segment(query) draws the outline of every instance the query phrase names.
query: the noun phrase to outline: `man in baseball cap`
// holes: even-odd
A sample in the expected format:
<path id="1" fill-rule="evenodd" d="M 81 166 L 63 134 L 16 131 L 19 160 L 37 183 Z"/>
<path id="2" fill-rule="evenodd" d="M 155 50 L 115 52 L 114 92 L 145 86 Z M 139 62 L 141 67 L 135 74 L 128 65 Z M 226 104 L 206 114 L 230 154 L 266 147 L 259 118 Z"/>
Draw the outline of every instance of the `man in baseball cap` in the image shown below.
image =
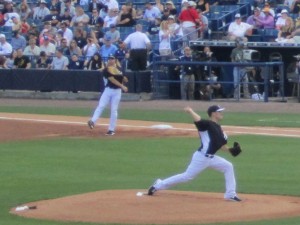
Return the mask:
<path id="1" fill-rule="evenodd" d="M 164 179 L 157 179 L 155 183 L 148 189 L 148 195 L 153 195 L 155 192 L 168 189 L 173 186 L 191 181 L 198 175 L 206 169 L 211 168 L 223 173 L 225 178 L 225 189 L 224 200 L 239 202 L 242 200 L 237 196 L 236 189 L 236 183 L 233 165 L 225 159 L 217 155 L 219 150 L 224 150 L 231 153 L 231 148 L 227 146 L 227 136 L 222 129 L 219 123 L 223 117 L 220 112 L 225 109 L 217 105 L 213 105 L 208 108 L 209 119 L 204 119 L 190 107 L 185 107 L 184 111 L 189 114 L 193 121 L 200 138 L 200 146 L 193 154 L 190 163 L 185 171 Z"/>
<path id="2" fill-rule="evenodd" d="M 212 115 L 212 113 L 218 112 L 222 112 L 222 111 L 226 109 L 224 108 L 223 108 L 217 105 L 213 105 L 209 107 L 207 111 L 209 117 L 213 116 Z"/>
<path id="3" fill-rule="evenodd" d="M 197 40 L 198 38 L 198 34 L 197 29 L 201 29 L 203 24 L 201 23 L 200 18 L 198 12 L 195 7 L 196 5 L 197 4 L 193 1 L 189 1 L 188 4 L 187 8 L 183 9 L 180 13 L 178 17 L 178 19 L 181 23 L 182 28 L 183 36 L 186 36 L 189 41 Z M 198 28 L 197 27 L 197 25 L 199 25 Z"/>
<path id="4" fill-rule="evenodd" d="M 238 38 L 243 38 L 244 41 L 247 41 L 247 39 L 246 35 L 251 35 L 252 33 L 253 26 L 244 22 L 242 22 L 241 14 L 240 13 L 236 13 L 238 14 L 235 14 L 235 20 L 229 24 L 228 31 L 227 39 L 230 41 L 234 41 Z"/>
<path id="5" fill-rule="evenodd" d="M 13 49 L 11 44 L 6 41 L 6 37 L 5 34 L 0 34 L 0 55 L 4 55 L 6 56 L 11 54 Z"/>

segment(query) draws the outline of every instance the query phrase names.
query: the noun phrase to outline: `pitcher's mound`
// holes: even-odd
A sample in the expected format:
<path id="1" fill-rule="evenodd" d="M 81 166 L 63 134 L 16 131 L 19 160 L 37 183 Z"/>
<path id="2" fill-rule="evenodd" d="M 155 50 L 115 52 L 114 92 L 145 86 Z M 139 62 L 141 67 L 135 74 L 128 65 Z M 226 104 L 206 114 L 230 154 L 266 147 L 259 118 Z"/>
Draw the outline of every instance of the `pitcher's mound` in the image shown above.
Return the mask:
<path id="1" fill-rule="evenodd" d="M 282 196 L 242 194 L 238 196 L 244 201 L 240 202 L 236 202 L 224 201 L 222 193 L 209 193 L 178 191 L 164 191 L 156 192 L 154 196 L 140 195 L 136 194 L 146 190 L 108 190 L 89 193 L 49 200 L 34 202 L 25 205 L 38 207 L 33 210 L 16 211 L 14 207 L 10 212 L 26 217 L 62 221 L 85 222 L 137 224 L 193 224 L 257 220 L 300 216 L 300 198 Z"/>

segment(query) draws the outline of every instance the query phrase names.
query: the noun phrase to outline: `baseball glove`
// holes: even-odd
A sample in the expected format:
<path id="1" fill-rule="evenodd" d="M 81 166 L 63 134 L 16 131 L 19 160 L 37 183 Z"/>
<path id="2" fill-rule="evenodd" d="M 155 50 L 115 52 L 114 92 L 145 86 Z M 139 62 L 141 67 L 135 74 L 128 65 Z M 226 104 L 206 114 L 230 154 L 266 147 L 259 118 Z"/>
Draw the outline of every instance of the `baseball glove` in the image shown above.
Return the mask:
<path id="1" fill-rule="evenodd" d="M 234 143 L 233 147 L 229 148 L 229 153 L 230 151 L 231 155 L 235 157 L 239 155 L 242 151 L 239 143 L 238 142 L 234 142 Z"/>

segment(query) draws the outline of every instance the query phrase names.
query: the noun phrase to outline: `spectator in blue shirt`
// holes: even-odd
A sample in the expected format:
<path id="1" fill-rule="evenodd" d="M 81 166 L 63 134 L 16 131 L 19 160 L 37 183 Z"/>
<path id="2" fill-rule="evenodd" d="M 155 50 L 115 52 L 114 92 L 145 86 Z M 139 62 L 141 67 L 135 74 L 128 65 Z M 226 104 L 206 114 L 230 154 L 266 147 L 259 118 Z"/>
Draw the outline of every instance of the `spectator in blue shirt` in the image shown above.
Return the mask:
<path id="1" fill-rule="evenodd" d="M 102 57 L 105 63 L 106 61 L 107 63 L 107 59 L 109 55 L 115 55 L 115 54 L 118 49 L 113 43 L 112 45 L 112 41 L 111 37 L 107 36 L 105 36 L 104 39 L 104 45 L 102 45 L 99 51 L 99 52 Z"/>
<path id="2" fill-rule="evenodd" d="M 20 35 L 19 31 L 13 31 L 13 33 L 11 41 L 11 45 L 14 51 L 15 50 L 20 49 L 24 50 L 27 45 L 27 42 L 24 36 Z"/>

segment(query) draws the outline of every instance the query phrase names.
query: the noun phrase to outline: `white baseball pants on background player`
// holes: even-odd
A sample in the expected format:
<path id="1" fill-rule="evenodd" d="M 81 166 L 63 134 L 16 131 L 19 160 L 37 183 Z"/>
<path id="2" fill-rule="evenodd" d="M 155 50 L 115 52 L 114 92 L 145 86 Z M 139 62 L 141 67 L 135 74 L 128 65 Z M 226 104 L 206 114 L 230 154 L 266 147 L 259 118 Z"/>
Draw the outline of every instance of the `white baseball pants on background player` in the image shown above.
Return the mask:
<path id="1" fill-rule="evenodd" d="M 162 190 L 167 189 L 177 184 L 187 182 L 193 179 L 204 170 L 207 168 L 212 168 L 223 173 L 224 173 L 226 185 L 226 191 L 224 195 L 226 199 L 236 196 L 236 184 L 233 166 L 230 162 L 219 156 L 215 155 L 211 158 L 207 157 L 202 153 L 200 151 L 196 151 L 193 155 L 192 159 L 189 165 L 184 173 L 178 174 L 163 180 L 159 180 L 154 184 L 155 190 Z"/>
<path id="2" fill-rule="evenodd" d="M 102 114 L 106 106 L 110 103 L 111 107 L 110 112 L 111 110 L 110 118 L 110 122 L 108 130 L 112 131 L 116 131 L 115 130 L 118 114 L 118 109 L 121 98 L 122 91 L 120 88 L 116 89 L 106 87 L 104 91 L 99 100 L 99 103 L 97 107 L 94 112 L 93 116 L 91 120 L 95 123 Z"/>

